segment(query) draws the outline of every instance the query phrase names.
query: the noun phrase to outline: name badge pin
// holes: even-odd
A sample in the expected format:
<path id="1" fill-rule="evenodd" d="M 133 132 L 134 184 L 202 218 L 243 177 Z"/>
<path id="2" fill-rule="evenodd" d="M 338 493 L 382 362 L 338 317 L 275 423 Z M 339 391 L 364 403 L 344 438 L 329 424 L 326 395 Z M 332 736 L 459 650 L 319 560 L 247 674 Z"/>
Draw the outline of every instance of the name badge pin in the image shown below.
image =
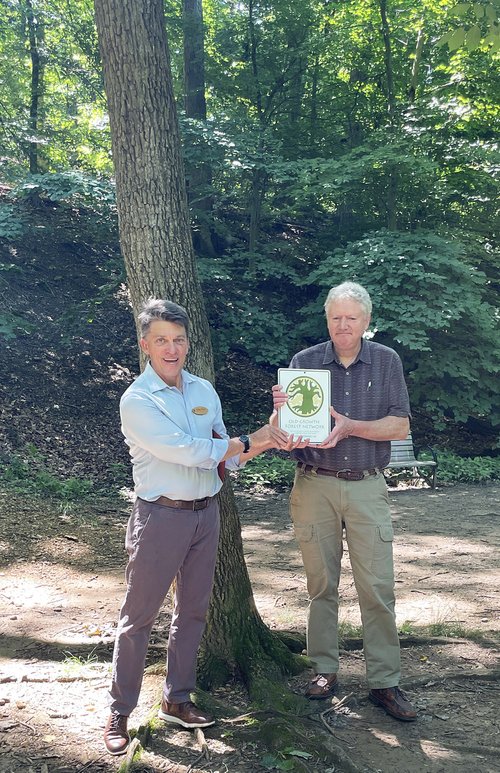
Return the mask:
<path id="1" fill-rule="evenodd" d="M 193 408 L 192 407 L 192 412 L 196 415 L 204 415 L 208 413 L 208 408 L 203 406 L 197 406 Z"/>

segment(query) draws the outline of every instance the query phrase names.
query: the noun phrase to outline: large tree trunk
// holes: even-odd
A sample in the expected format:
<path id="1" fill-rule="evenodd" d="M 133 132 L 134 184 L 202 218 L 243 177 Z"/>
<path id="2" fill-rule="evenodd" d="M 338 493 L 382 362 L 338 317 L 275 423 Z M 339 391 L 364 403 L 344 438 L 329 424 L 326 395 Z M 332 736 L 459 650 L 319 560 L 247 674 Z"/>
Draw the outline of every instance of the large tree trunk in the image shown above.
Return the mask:
<path id="1" fill-rule="evenodd" d="M 250 582 L 244 562 L 240 523 L 232 490 L 229 484 L 225 483 L 219 501 L 221 509 L 221 533 L 218 560 L 206 631 L 202 645 L 199 662 L 200 682 L 206 688 L 225 683 L 231 675 L 237 675 L 249 689 L 253 698 L 264 700 L 270 696 L 269 680 L 279 681 L 285 673 L 301 671 L 305 664 L 294 658 L 278 637 L 273 635 L 263 622 L 256 607 Z"/>
<path id="2" fill-rule="evenodd" d="M 115 170 L 120 237 L 134 312 L 144 299 L 151 295 L 171 299 L 186 307 L 191 321 L 189 369 L 213 381 L 213 362 L 208 323 L 196 269 L 191 239 L 179 134 L 172 85 L 162 0 L 94 0 L 108 104 Z M 202 659 L 205 683 L 215 684 L 220 676 L 235 672 L 244 675 L 249 684 L 262 663 L 271 663 L 268 653 L 279 652 L 279 671 L 292 670 L 296 661 L 263 624 L 255 608 L 242 549 L 239 520 L 230 486 L 226 481 L 221 499 L 222 527 L 221 547 L 216 568 L 215 591 L 212 600 Z"/>
<path id="3" fill-rule="evenodd" d="M 183 36 L 184 58 L 184 99 L 186 116 L 203 122 L 207 119 L 205 92 L 204 48 L 204 32 L 202 0 L 183 0 Z M 210 164 L 205 160 L 192 162 L 187 165 L 188 195 L 193 213 L 198 221 L 194 234 L 199 251 L 210 257 L 215 256 L 210 227 L 210 216 L 214 205 L 210 192 L 212 177 Z"/>

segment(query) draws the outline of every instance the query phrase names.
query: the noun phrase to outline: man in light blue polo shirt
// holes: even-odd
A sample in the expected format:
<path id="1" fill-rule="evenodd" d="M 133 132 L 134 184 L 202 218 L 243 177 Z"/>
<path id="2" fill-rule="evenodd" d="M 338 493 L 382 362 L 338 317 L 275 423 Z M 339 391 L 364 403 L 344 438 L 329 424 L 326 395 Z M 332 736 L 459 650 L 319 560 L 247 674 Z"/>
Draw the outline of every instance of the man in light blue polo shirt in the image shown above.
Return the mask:
<path id="1" fill-rule="evenodd" d="M 234 469 L 269 448 L 284 447 L 288 441 L 288 433 L 268 424 L 248 436 L 229 438 L 223 422 L 220 400 L 211 383 L 184 370 L 188 347 L 188 317 L 183 307 L 169 301 L 149 299 L 139 315 L 142 350 L 150 357 L 146 369 L 125 392 L 120 403 L 122 430 L 131 455 L 137 500 L 127 528 L 126 545 L 129 559 L 126 571 L 127 590 L 120 614 L 114 651 L 110 704 L 111 710 L 103 737 L 108 752 L 114 755 L 125 754 L 130 742 L 126 721 L 138 701 L 151 628 L 174 578 L 176 582 L 174 604 L 167 651 L 167 672 L 159 717 L 187 728 L 207 727 L 215 721 L 190 701 L 190 693 L 195 687 L 196 661 L 212 587 L 219 531 L 219 517 L 216 496 L 222 485 L 219 469 L 222 462 Z"/>

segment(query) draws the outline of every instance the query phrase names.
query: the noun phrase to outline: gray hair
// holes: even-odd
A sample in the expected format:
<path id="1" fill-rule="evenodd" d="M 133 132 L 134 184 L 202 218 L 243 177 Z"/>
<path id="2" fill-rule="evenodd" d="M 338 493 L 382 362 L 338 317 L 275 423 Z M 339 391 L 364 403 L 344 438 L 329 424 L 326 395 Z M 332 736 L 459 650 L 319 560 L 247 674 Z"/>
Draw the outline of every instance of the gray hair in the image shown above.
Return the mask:
<path id="1" fill-rule="evenodd" d="M 370 315 L 372 310 L 372 303 L 369 294 L 365 288 L 359 284 L 351 281 L 346 281 L 330 289 L 324 304 L 325 312 L 327 312 L 329 305 L 336 300 L 345 299 L 350 299 L 359 303 L 362 307 L 365 314 Z"/>
<path id="2" fill-rule="evenodd" d="M 188 332 L 189 319 L 186 310 L 181 306 L 171 301 L 152 298 L 144 302 L 138 315 L 141 337 L 144 338 L 149 331 L 151 324 L 154 320 L 162 320 L 184 326 L 187 336 Z"/>

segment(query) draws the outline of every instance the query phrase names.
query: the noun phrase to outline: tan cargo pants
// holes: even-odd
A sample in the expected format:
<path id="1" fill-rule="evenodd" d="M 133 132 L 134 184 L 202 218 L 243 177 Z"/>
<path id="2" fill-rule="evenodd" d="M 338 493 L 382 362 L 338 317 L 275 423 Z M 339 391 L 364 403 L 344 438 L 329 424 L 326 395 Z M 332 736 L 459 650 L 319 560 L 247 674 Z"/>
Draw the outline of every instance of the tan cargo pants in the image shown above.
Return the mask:
<path id="1" fill-rule="evenodd" d="M 343 534 L 344 528 L 361 613 L 367 680 L 370 689 L 397 686 L 400 676 L 400 652 L 394 612 L 395 604 L 392 544 L 393 532 L 386 484 L 382 473 L 357 481 L 347 481 L 298 469 L 290 498 L 290 513 L 293 521 L 296 538 L 301 549 L 310 601 L 307 625 L 307 651 L 316 673 L 337 673 L 339 666 L 338 625 L 338 589 L 343 549 Z"/>

